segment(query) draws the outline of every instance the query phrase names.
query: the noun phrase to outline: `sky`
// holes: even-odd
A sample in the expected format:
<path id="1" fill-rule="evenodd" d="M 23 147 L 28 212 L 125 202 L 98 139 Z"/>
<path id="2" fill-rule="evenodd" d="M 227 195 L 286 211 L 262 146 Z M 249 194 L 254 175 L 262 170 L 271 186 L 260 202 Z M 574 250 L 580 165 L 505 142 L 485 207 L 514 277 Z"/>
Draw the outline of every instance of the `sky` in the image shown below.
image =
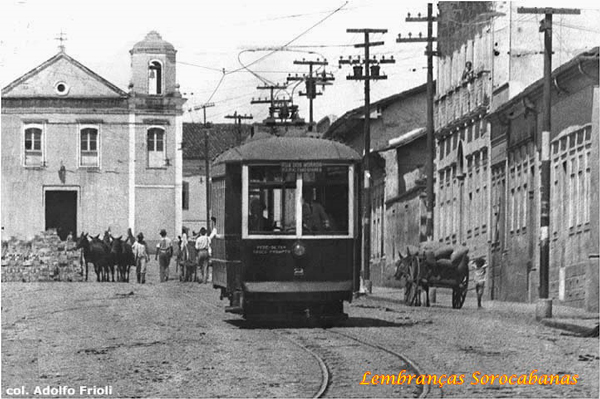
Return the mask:
<path id="1" fill-rule="evenodd" d="M 426 14 L 428 4 L 424 1 L 403 2 L 398 0 L 303 0 L 298 2 L 266 0 L 242 1 L 228 0 L 194 1 L 174 0 L 164 1 L 90 0 L 82 1 L 54 0 L 3 0 L 0 21 L 0 86 L 4 86 L 56 54 L 59 43 L 57 37 L 63 32 L 67 54 L 126 91 L 130 78 L 130 49 L 151 30 L 156 30 L 177 49 L 177 78 L 182 93 L 187 100 L 184 121 L 202 122 L 202 112 L 188 109 L 210 102 L 215 106 L 206 109 L 207 121 L 220 124 L 233 121 L 224 117 L 233 113 L 253 115 L 253 122 L 261 122 L 268 114 L 267 104 L 250 104 L 252 98 L 266 97 L 268 92 L 256 88 L 268 84 L 285 84 L 287 75 L 307 73 L 308 66 L 294 65 L 294 60 L 327 60 L 326 72 L 332 72 L 335 79 L 314 102 L 315 122 L 327 115 L 340 115 L 365 103 L 363 81 L 350 81 L 345 78 L 352 72 L 348 65 L 339 67 L 339 57 L 363 55 L 363 49 L 353 47 L 364 39 L 362 34 L 345 32 L 349 28 L 388 29 L 387 34 L 373 34 L 370 40 L 385 41 L 385 45 L 370 48 L 377 58 L 394 56 L 396 64 L 382 64 L 382 71 L 389 79 L 371 82 L 371 97 L 373 101 L 410 89 L 426 82 L 425 43 L 396 43 L 397 34 L 426 33 L 426 23 L 404 22 L 408 12 Z M 291 97 L 300 109 L 300 116 L 308 120 L 308 100 L 297 93 L 305 88 L 291 85 L 278 96 Z M 580 6 L 586 2 L 572 3 L 547 1 L 543 3 L 528 1 L 525 5 L 538 6 L 547 5 L 567 7 Z"/>

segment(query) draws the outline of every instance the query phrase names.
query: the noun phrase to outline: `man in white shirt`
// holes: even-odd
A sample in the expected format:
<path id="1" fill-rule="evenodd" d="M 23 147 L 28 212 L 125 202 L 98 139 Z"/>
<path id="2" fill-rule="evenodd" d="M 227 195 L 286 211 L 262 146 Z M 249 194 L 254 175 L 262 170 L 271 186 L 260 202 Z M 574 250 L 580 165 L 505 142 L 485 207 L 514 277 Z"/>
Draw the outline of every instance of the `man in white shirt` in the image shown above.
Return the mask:
<path id="1" fill-rule="evenodd" d="M 170 260 L 173 254 L 172 241 L 167 235 L 166 229 L 161 229 L 160 234 L 161 238 L 156 248 L 157 250 L 155 258 L 159 260 L 159 266 L 160 282 L 168 281 L 169 270 L 169 266 Z"/>
<path id="2" fill-rule="evenodd" d="M 207 278 L 209 257 L 210 243 L 210 239 L 207 235 L 207 231 L 203 226 L 200 231 L 200 236 L 196 240 L 195 247 L 198 253 L 198 265 L 202 274 L 202 283 L 207 283 Z"/>

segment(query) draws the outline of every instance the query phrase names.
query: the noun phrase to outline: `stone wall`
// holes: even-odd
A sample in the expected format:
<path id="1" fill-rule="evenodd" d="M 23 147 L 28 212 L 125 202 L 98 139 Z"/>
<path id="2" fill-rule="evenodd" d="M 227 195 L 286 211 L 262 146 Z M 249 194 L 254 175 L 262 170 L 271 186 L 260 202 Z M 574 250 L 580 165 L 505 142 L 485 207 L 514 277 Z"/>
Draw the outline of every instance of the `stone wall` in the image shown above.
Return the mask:
<path id="1" fill-rule="evenodd" d="M 80 263 L 80 251 L 75 249 L 76 244 L 73 240 L 61 241 L 55 230 L 50 230 L 35 236 L 33 240 L 29 241 L 20 240 L 13 237 L 6 241 L 2 240 L 1 277 L 1 282 L 22 282 L 83 281 L 84 277 Z"/>

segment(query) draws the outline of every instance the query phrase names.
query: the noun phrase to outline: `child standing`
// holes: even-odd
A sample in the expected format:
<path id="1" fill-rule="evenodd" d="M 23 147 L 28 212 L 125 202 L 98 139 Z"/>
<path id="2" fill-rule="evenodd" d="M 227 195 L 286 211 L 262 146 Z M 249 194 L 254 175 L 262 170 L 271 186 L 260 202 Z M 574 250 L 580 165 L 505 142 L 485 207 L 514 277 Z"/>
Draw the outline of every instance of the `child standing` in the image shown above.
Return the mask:
<path id="1" fill-rule="evenodd" d="M 476 290 L 477 296 L 478 308 L 482 308 L 482 303 L 481 305 L 484 289 L 486 279 L 487 265 L 484 258 L 482 257 L 475 260 L 474 279 Z"/>

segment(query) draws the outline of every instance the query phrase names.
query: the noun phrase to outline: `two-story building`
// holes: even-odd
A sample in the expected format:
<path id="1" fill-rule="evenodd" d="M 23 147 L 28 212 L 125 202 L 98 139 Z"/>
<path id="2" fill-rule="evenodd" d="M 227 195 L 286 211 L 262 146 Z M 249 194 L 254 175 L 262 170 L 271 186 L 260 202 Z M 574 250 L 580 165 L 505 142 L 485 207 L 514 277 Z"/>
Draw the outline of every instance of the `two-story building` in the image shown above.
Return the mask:
<path id="1" fill-rule="evenodd" d="M 129 227 L 135 232 L 143 231 L 150 242 L 158 238 L 159 229 L 164 228 L 171 234 L 180 229 L 182 217 L 182 105 L 185 100 L 181 97 L 176 80 L 176 51 L 173 45 L 163 40 L 157 32 L 152 31 L 131 49 L 131 81 L 128 93 L 109 82 L 62 51 L 2 89 L 2 235 L 26 238 L 46 229 L 55 228 L 63 239 L 71 232 L 74 236 L 84 231 L 96 235 L 110 228 L 114 235 L 124 234 Z"/>

